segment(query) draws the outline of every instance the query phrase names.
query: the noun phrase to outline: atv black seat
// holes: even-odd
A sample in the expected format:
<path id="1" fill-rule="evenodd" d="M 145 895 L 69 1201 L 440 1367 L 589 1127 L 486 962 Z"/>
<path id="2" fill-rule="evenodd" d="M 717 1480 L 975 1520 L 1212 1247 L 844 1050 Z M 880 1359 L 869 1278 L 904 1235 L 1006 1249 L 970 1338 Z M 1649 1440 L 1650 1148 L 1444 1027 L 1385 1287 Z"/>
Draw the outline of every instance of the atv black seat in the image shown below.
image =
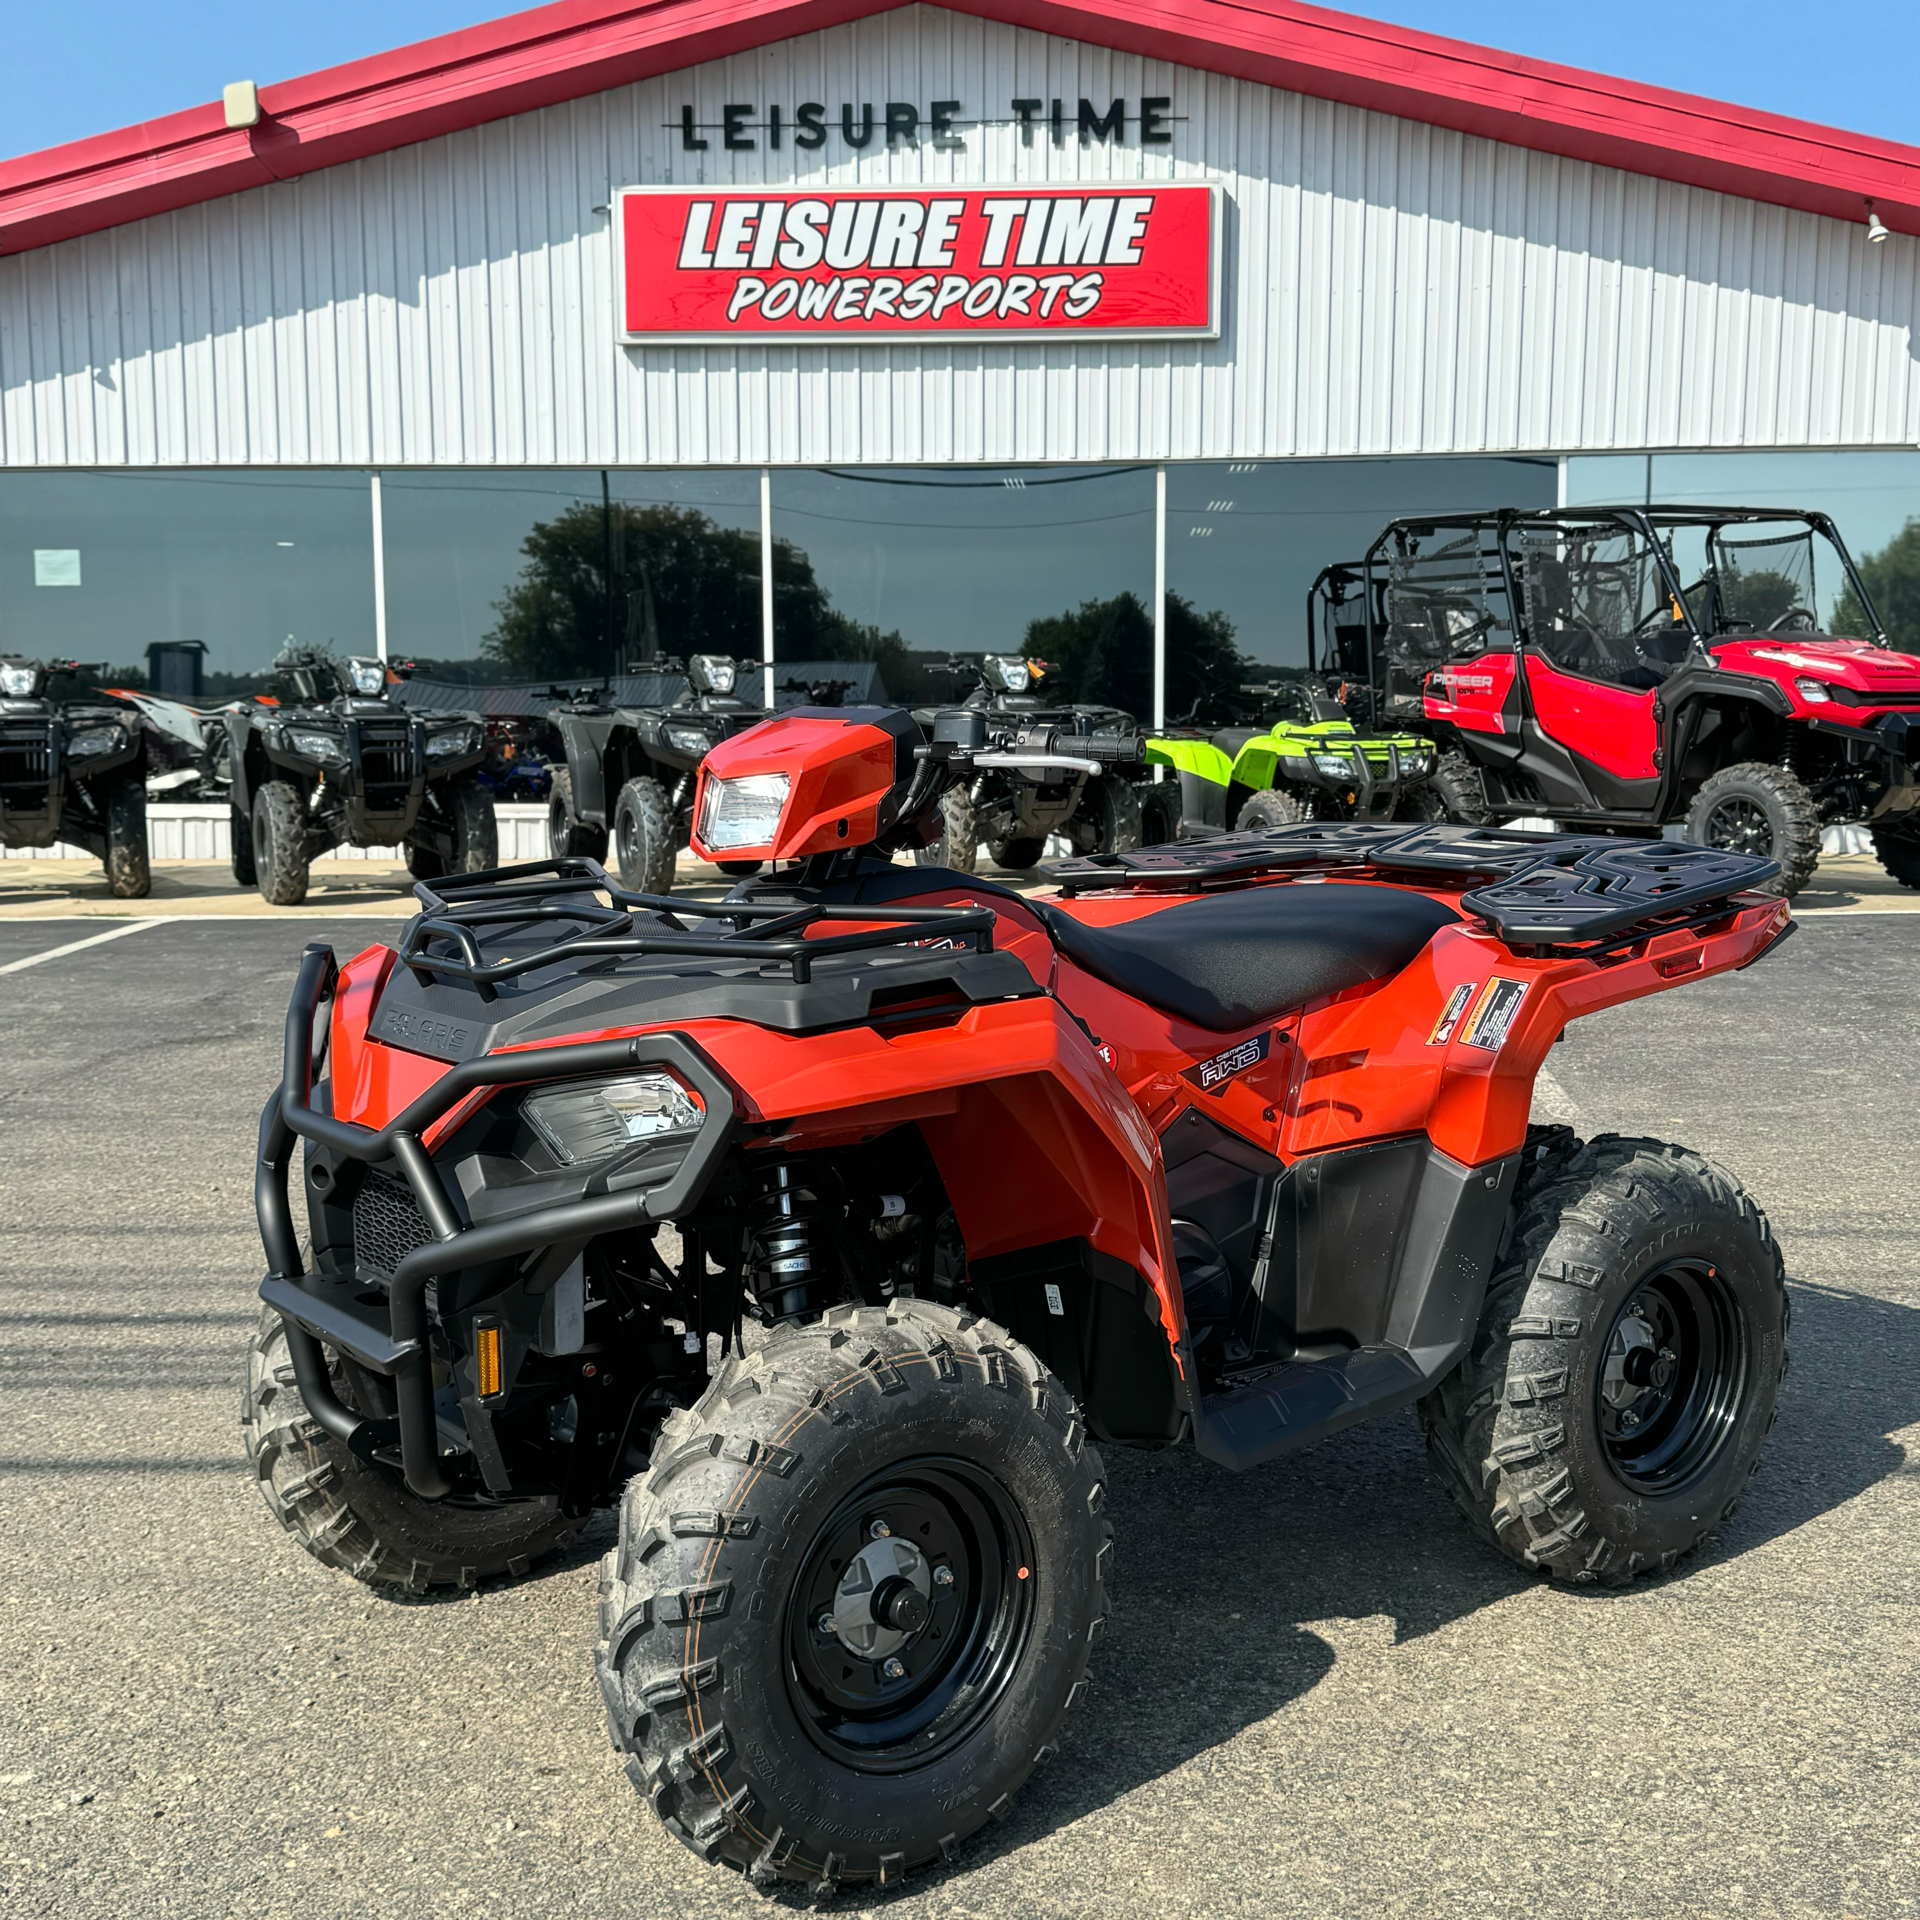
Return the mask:
<path id="1" fill-rule="evenodd" d="M 1227 755 L 1230 760 L 1235 759 L 1243 747 L 1251 740 L 1261 736 L 1265 729 L 1254 727 L 1232 727 L 1213 732 L 1210 744 Z"/>
<path id="2" fill-rule="evenodd" d="M 1040 912 L 1058 949 L 1097 978 L 1175 1017 L 1212 1031 L 1236 1031 L 1345 988 L 1393 975 L 1407 966 L 1438 930 L 1461 917 L 1432 897 L 1382 886 L 1331 881 L 1258 887 L 1183 903 L 1118 926 L 1095 927 L 1043 902 L 1028 903 Z"/>

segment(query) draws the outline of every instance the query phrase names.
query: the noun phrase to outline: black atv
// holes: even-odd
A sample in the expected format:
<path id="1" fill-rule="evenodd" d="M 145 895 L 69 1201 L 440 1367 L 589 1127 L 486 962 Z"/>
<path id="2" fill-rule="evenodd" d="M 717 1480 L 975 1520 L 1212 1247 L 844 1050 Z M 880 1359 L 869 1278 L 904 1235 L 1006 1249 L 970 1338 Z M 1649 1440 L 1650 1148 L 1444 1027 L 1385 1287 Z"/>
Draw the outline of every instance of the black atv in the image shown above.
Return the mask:
<path id="1" fill-rule="evenodd" d="M 407 869 L 418 879 L 487 871 L 498 865 L 495 802 L 477 777 L 488 748 L 481 717 L 475 712 L 412 714 L 391 696 L 400 683 L 384 661 L 294 647 L 276 659 L 278 705 L 256 703 L 224 715 L 229 734 L 233 874 L 239 885 L 256 885 L 270 905 L 297 905 L 306 897 L 311 862 L 340 844 L 364 847 L 404 844 Z"/>
<path id="2" fill-rule="evenodd" d="M 983 713 L 994 750 L 987 759 L 975 758 L 973 779 L 950 789 L 942 800 L 942 831 L 936 842 L 915 854 L 919 864 L 973 873 L 981 843 L 998 865 L 1013 871 L 1038 865 L 1050 835 L 1064 835 L 1077 855 L 1128 852 L 1173 835 L 1156 807 L 1152 829 L 1143 821 L 1143 799 L 1154 802 L 1143 734 L 1133 717 L 1114 707 L 1068 703 L 1050 695 L 1048 665 L 1015 655 L 986 654 L 976 663 L 951 658 L 941 672 L 973 687 L 962 696 L 964 709 Z M 921 727 L 931 729 L 935 709 L 914 714 Z"/>
<path id="3" fill-rule="evenodd" d="M 700 763 L 713 744 L 768 717 L 768 709 L 738 691 L 757 686 L 762 663 L 697 654 L 688 660 L 679 694 L 659 704 L 616 704 L 603 693 L 587 693 L 552 713 L 564 747 L 564 764 L 555 766 L 549 804 L 549 844 L 553 857 L 606 858 L 610 840 L 622 885 L 637 891 L 661 895 L 671 890 L 677 854 L 689 844 L 696 777 Z M 721 871 L 734 875 L 757 873 L 759 862 L 722 862 Z M 661 660 L 659 671 L 679 673 L 678 661 Z"/>
<path id="4" fill-rule="evenodd" d="M 51 683 L 79 674 L 78 662 L 49 662 L 0 656 L 0 846 L 30 848 L 65 842 L 82 847 L 102 861 L 114 898 L 145 898 L 151 887 L 146 821 L 145 740 L 141 716 L 124 705 L 77 688 L 72 697 L 54 698 Z"/>

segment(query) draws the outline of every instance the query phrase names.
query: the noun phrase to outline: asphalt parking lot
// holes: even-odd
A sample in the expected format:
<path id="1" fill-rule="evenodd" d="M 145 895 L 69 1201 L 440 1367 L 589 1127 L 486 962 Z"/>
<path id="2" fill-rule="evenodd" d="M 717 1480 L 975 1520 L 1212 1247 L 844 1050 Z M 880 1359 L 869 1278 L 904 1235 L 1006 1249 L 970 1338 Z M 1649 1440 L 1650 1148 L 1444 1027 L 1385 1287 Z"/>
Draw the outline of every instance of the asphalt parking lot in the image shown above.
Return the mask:
<path id="1" fill-rule="evenodd" d="M 1680 1574 L 1613 1596 L 1533 1584 L 1468 1536 L 1428 1475 L 1407 1415 L 1237 1480 L 1186 1454 L 1109 1456 L 1119 1560 L 1092 1692 L 1055 1762 L 954 1866 L 887 1899 L 837 1898 L 830 1910 L 943 1915 L 1894 1915 L 1920 1906 L 1920 1218 L 1911 1117 L 1920 1107 L 1920 915 L 1811 913 L 1799 937 L 1752 971 L 1581 1023 L 1554 1056 L 1545 1115 L 1687 1141 L 1732 1167 L 1771 1213 L 1795 1283 L 1794 1363 L 1762 1473 L 1734 1523 Z M 0 1905 L 8 1915 L 705 1915 L 778 1907 L 671 1842 L 632 1792 L 607 1746 L 588 1661 L 599 1528 L 540 1578 L 454 1600 L 391 1602 L 308 1560 L 267 1516 L 245 1469 L 235 1416 L 260 1260 L 249 1203 L 253 1126 L 276 1065 L 285 993 L 300 946 L 317 936 L 353 952 L 395 924 L 385 917 L 178 920 L 58 954 L 124 923 L 45 918 L 0 923 Z"/>

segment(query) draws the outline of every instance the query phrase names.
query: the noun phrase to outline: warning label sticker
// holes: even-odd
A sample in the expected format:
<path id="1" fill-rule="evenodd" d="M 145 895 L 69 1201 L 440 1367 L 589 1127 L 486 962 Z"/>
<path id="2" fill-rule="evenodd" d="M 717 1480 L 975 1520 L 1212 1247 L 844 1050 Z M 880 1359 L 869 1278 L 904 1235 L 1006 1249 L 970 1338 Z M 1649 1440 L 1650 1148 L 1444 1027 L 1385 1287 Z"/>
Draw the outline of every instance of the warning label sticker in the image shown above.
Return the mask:
<path id="1" fill-rule="evenodd" d="M 1452 992 L 1441 1015 L 1429 1036 L 1427 1044 L 1431 1046 L 1444 1046 L 1450 1040 L 1478 982 L 1460 983 Z"/>
<path id="2" fill-rule="evenodd" d="M 1473 1010 L 1463 1037 L 1464 1044 L 1496 1052 L 1507 1038 L 1527 991 L 1527 983 L 1495 976 L 1489 980 Z"/>

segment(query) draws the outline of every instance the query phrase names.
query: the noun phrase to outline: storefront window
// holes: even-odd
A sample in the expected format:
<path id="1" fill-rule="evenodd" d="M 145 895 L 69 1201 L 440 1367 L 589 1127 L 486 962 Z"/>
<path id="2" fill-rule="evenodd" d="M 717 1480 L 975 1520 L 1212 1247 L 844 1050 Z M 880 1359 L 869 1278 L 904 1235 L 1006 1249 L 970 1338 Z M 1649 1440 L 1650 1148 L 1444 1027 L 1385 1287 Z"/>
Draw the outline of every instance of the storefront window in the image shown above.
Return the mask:
<path id="1" fill-rule="evenodd" d="M 544 470 L 467 472 L 387 471 L 382 482 L 390 652 L 437 678 L 485 682 L 562 680 L 625 672 L 661 657 L 713 652 L 758 657 L 762 647 L 759 584 L 759 481 L 757 472 Z"/>
<path id="2" fill-rule="evenodd" d="M 874 659 L 890 697 L 904 701 L 938 700 L 966 691 L 966 675 L 944 671 L 949 656 L 1029 652 L 1052 662 L 1064 698 L 1110 702 L 1144 714 L 1151 701 L 1154 480 L 1151 468 L 777 471 L 773 477 L 777 659 L 783 660 Z"/>
<path id="3" fill-rule="evenodd" d="M 1726 453 L 1691 453 L 1573 458 L 1568 461 L 1568 499 L 1573 504 L 1645 504 L 1738 506 L 1819 511 L 1832 518 L 1860 570 L 1878 616 L 1895 646 L 1920 647 L 1920 453 L 1851 451 Z M 1839 568 L 1824 561 L 1809 581 L 1817 604 L 1810 609 L 1822 623 L 1865 634 L 1866 623 L 1850 600 Z"/>
<path id="4" fill-rule="evenodd" d="M 1526 458 L 1406 458 L 1398 459 L 1179 464 L 1168 468 L 1168 715 L 1177 718 L 1218 672 L 1213 659 L 1227 643 L 1252 663 L 1270 667 L 1303 667 L 1307 658 L 1307 595 L 1317 575 L 1330 564 L 1358 560 L 1394 517 L 1554 505 L 1558 481 L 1556 461 Z"/>
<path id="5" fill-rule="evenodd" d="M 205 644 L 205 692 L 237 691 L 264 672 L 289 639 L 346 652 L 372 652 L 375 636 L 369 479 L 364 472 L 222 470 L 215 472 L 17 472 L 0 474 L 0 651 L 104 664 L 109 680 L 139 680 L 151 644 L 197 640 Z"/>

